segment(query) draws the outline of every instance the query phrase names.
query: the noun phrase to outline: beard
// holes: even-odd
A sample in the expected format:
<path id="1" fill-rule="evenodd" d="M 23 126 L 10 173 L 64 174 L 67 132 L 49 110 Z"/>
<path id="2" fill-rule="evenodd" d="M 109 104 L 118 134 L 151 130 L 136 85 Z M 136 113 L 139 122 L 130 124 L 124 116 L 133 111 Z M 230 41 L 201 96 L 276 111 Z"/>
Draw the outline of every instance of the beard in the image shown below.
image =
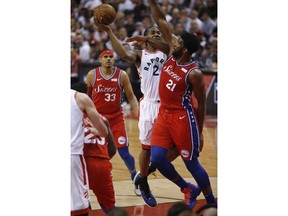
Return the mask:
<path id="1" fill-rule="evenodd" d="M 176 58 L 180 57 L 181 55 L 182 57 L 183 51 L 184 48 L 179 48 L 181 49 L 175 50 L 176 51 L 172 52 L 172 55 Z"/>

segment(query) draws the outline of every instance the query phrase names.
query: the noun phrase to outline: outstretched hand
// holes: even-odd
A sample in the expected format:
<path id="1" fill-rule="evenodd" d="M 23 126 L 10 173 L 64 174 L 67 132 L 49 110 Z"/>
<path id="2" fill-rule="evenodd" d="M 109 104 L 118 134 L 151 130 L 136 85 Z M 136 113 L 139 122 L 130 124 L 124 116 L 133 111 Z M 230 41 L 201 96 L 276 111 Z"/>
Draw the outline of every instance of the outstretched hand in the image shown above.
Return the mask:
<path id="1" fill-rule="evenodd" d="M 126 42 L 133 42 L 132 45 L 135 46 L 141 46 L 147 41 L 147 37 L 145 36 L 135 35 L 137 36 L 133 36 L 126 39 Z"/>

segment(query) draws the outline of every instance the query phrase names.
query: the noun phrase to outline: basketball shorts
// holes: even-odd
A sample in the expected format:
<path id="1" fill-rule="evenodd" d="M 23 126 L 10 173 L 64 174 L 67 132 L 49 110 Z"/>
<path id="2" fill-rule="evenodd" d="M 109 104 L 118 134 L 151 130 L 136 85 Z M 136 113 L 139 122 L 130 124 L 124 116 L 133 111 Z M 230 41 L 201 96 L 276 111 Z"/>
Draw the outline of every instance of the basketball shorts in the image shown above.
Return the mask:
<path id="1" fill-rule="evenodd" d="M 110 124 L 110 128 L 113 134 L 114 139 L 116 146 L 116 148 L 121 148 L 125 147 L 129 145 L 128 143 L 128 139 L 126 130 L 125 123 L 123 116 L 123 114 L 122 114 L 112 119 L 108 119 Z"/>
<path id="2" fill-rule="evenodd" d="M 86 165 L 85 160 L 83 155 L 71 155 L 71 214 L 72 216 L 77 215 L 88 213 L 90 209 L 89 187 L 88 180 Z"/>
<path id="3" fill-rule="evenodd" d="M 115 197 L 113 184 L 112 179 L 112 165 L 109 160 L 95 157 L 85 157 L 87 168 L 89 180 L 89 184 L 90 188 L 96 196 L 99 204 L 104 208 L 106 212 L 110 210 L 115 204 Z"/>
<path id="4" fill-rule="evenodd" d="M 139 108 L 139 114 L 140 112 L 138 125 L 139 129 L 139 138 L 143 148 L 146 149 L 150 149 L 151 141 L 152 129 L 153 129 L 156 118 L 157 118 L 160 105 L 160 103 L 156 101 L 149 101 L 144 99 L 140 101 Z"/>
<path id="5" fill-rule="evenodd" d="M 168 111 L 160 108 L 158 117 L 153 129 L 151 141 L 151 146 L 159 146 L 168 150 L 172 147 L 173 143 L 176 147 L 183 160 L 190 160 L 194 157 L 199 157 L 199 148 L 200 144 L 199 133 L 196 118 L 192 111 L 186 110 Z"/>

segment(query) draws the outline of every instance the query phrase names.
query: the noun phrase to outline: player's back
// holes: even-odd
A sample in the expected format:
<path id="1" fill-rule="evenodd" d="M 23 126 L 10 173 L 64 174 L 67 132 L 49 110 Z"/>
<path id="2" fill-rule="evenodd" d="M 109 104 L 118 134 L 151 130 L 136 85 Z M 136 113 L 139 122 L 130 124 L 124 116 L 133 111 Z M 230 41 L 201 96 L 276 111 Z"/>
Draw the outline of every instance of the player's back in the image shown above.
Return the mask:
<path id="1" fill-rule="evenodd" d="M 161 75 L 160 80 L 159 92 L 161 103 L 161 108 L 168 110 L 182 110 L 192 106 L 190 102 L 193 86 L 187 84 L 187 80 L 190 72 L 193 69 L 199 68 L 194 60 L 189 63 L 184 65 L 178 64 L 174 56 L 170 56 L 163 66 Z"/>
<path id="2" fill-rule="evenodd" d="M 120 83 L 121 69 L 114 67 L 114 70 L 110 77 L 105 77 L 101 71 L 101 67 L 98 67 L 94 69 L 94 79 L 93 84 L 92 99 L 99 113 L 103 115 L 108 114 L 115 114 L 121 112 L 122 112 L 121 105 L 123 90 L 120 85 Z"/>
<path id="3" fill-rule="evenodd" d="M 141 91 L 144 96 L 145 99 L 150 100 L 156 101 L 159 100 L 159 94 L 158 92 L 160 76 L 162 67 L 167 58 L 167 57 L 163 52 L 159 51 L 152 52 L 145 49 L 143 49 L 141 53 L 141 64 L 139 68 L 137 68 L 141 82 Z"/>
<path id="4" fill-rule="evenodd" d="M 72 90 L 70 91 L 71 103 L 71 134 L 70 132 L 71 138 L 71 154 L 82 154 L 83 152 L 84 128 L 83 123 L 83 117 L 84 115 L 82 111 L 77 104 L 75 97 L 78 92 L 74 91 L 76 90 Z"/>

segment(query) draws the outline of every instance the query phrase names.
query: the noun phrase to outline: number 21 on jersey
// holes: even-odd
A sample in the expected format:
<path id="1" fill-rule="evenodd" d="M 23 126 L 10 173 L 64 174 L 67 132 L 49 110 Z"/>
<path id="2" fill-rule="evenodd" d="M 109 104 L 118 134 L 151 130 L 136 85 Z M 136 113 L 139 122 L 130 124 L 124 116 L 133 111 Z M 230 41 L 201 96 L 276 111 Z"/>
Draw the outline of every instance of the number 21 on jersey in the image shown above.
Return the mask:
<path id="1" fill-rule="evenodd" d="M 172 82 L 174 81 L 170 79 L 168 83 L 167 82 L 166 86 L 169 90 L 173 92 L 176 86 L 176 83 Z"/>

